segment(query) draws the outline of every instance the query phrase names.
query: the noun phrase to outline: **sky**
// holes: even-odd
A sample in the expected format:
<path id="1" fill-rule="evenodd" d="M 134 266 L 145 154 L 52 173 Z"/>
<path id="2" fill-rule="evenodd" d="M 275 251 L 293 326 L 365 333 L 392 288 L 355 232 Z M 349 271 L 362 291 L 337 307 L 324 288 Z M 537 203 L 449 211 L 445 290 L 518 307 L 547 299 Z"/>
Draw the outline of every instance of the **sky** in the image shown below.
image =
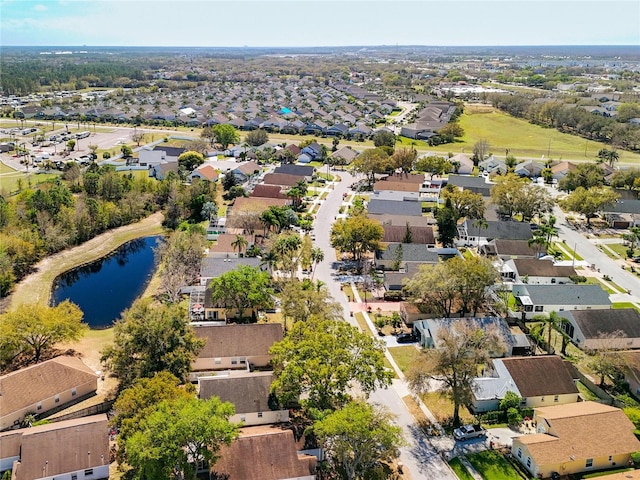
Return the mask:
<path id="1" fill-rule="evenodd" d="M 0 0 L 0 44 L 27 46 L 130 46 L 255 47 L 385 45 L 430 45 L 434 46 L 501 45 L 640 45 L 640 1 L 636 0 L 375 0 L 232 0 Z"/>

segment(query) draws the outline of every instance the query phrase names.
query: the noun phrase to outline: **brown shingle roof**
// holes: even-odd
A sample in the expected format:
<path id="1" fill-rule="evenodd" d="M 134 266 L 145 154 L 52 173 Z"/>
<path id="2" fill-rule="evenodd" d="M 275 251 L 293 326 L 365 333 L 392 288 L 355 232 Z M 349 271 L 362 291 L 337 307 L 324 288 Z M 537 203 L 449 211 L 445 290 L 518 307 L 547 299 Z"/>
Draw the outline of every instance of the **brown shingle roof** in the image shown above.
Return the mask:
<path id="1" fill-rule="evenodd" d="M 209 181 L 213 181 L 217 179 L 219 174 L 218 173 L 218 172 L 213 166 L 205 164 L 197 168 L 196 171 L 199 173 Z"/>
<path id="2" fill-rule="evenodd" d="M 568 277 L 576 275 L 574 268 L 570 266 L 555 266 L 552 260 L 522 259 L 518 258 L 513 260 L 519 275 L 521 276 L 554 277 Z"/>
<path id="3" fill-rule="evenodd" d="M 219 397 L 221 401 L 234 404 L 236 414 L 258 412 L 262 412 L 270 410 L 268 402 L 271 384 L 273 380 L 273 372 L 234 373 L 227 375 L 220 375 L 212 377 L 203 377 L 199 378 L 200 386 L 199 398 L 208 399 L 214 396 Z"/>
<path id="4" fill-rule="evenodd" d="M 560 357 L 553 355 L 548 356 L 516 357 L 501 359 L 515 383 L 523 398 L 548 395 L 579 393 L 574 381 L 570 365 Z"/>
<path id="5" fill-rule="evenodd" d="M 253 175 L 255 171 L 259 171 L 261 170 L 261 166 L 256 163 L 252 161 L 250 161 L 243 164 L 235 169 L 247 175 Z"/>
<path id="6" fill-rule="evenodd" d="M 640 443 L 633 433 L 635 427 L 622 410 L 595 402 L 581 402 L 535 409 L 538 425 L 546 420 L 550 426 L 546 429 L 552 434 L 544 433 L 520 436 L 516 441 L 526 445 L 538 465 L 559 464 L 567 460 L 571 454 L 577 459 L 595 458 L 604 456 L 634 453 L 640 449 Z"/>
<path id="7" fill-rule="evenodd" d="M 621 330 L 626 338 L 636 338 L 640 337 L 640 314 L 633 308 L 627 309 L 573 310 L 570 312 L 586 339 L 596 338 L 601 334 L 609 334 Z"/>
<path id="8" fill-rule="evenodd" d="M 315 472 L 316 461 L 315 457 L 304 455 L 298 455 L 296 448 L 292 431 L 276 428 L 250 427 L 241 430 L 239 438 L 233 441 L 230 446 L 223 446 L 220 450 L 220 457 L 214 466 L 212 470 L 218 473 L 225 473 L 229 475 L 229 480 L 273 480 L 292 479 L 311 475 Z"/>
<path id="9" fill-rule="evenodd" d="M 412 236 L 412 243 L 423 244 L 435 244 L 435 239 L 432 227 L 427 227 L 413 226 L 409 225 Z M 386 243 L 397 243 L 402 242 L 406 234 L 407 226 L 393 225 L 383 225 L 384 233 L 382 241 Z"/>
<path id="10" fill-rule="evenodd" d="M 108 463 L 109 455 L 108 428 L 108 421 L 105 414 L 52 423 L 20 430 L 22 434 L 21 443 L 20 464 L 15 471 L 14 480 L 27 480 L 42 477 L 42 469 L 46 462 L 46 473 L 48 477 L 102 465 Z"/>
<path id="11" fill-rule="evenodd" d="M 238 250 L 232 244 L 236 242 L 237 235 L 233 234 L 220 234 L 217 239 L 215 244 L 209 245 L 209 252 L 232 253 L 238 253 Z M 240 235 L 248 242 L 247 245 L 248 247 L 254 243 L 254 239 L 252 235 Z"/>
<path id="12" fill-rule="evenodd" d="M 420 184 L 408 182 L 404 182 L 392 181 L 390 180 L 386 181 L 382 180 L 375 183 L 373 189 L 375 191 L 390 191 L 413 192 L 419 192 Z"/>
<path id="13" fill-rule="evenodd" d="M 269 185 L 288 186 L 292 186 L 296 185 L 298 181 L 304 180 L 304 176 L 295 175 L 278 173 L 269 173 L 264 176 L 264 184 Z"/>
<path id="14" fill-rule="evenodd" d="M 283 337 L 282 325 L 275 324 L 246 324 L 215 326 L 195 326 L 194 330 L 197 336 L 206 340 L 206 343 L 197 358 L 214 358 L 223 357 L 268 355 L 270 347 L 276 342 L 281 341 Z"/>
<path id="15" fill-rule="evenodd" d="M 287 198 L 285 194 L 281 192 L 281 186 L 275 185 L 260 184 L 256 185 L 253 191 L 250 196 L 251 197 L 281 198 Z"/>
<path id="16" fill-rule="evenodd" d="M 94 381 L 97 387 L 97 375 L 77 357 L 61 356 L 8 374 L 0 377 L 0 414 L 4 415 L 17 411 L 62 392 L 70 390 L 75 387 Z"/>
<path id="17" fill-rule="evenodd" d="M 536 248 L 534 246 L 530 246 L 527 240 L 496 239 L 489 243 L 494 244 L 498 255 L 507 256 L 526 256 L 535 257 L 537 252 Z M 540 247 L 538 251 L 541 253 L 545 253 L 546 249 Z"/>
<path id="18" fill-rule="evenodd" d="M 400 174 L 391 174 L 384 178 L 381 182 L 385 182 L 410 183 L 420 185 L 425 181 L 425 174 L 408 174 L 402 173 Z"/>

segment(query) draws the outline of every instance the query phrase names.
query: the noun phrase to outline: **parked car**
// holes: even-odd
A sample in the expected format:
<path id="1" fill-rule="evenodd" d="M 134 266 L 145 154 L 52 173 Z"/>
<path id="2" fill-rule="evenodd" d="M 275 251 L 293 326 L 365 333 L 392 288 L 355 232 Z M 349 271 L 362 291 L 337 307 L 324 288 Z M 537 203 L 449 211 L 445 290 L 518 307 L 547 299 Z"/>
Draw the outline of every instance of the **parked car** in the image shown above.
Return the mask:
<path id="1" fill-rule="evenodd" d="M 486 430 L 479 425 L 465 425 L 454 430 L 453 435 L 456 440 L 461 441 L 469 440 L 475 438 L 480 438 L 486 436 Z"/>
<path id="2" fill-rule="evenodd" d="M 397 342 L 400 343 L 413 343 L 418 341 L 418 337 L 410 333 L 400 333 L 396 338 Z"/>

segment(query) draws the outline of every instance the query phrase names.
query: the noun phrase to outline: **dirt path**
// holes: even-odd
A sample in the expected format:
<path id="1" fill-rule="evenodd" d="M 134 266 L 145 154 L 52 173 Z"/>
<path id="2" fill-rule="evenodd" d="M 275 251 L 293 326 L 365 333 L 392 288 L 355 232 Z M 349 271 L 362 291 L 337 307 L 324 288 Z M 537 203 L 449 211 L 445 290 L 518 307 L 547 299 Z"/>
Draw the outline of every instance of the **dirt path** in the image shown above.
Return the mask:
<path id="1" fill-rule="evenodd" d="M 16 285 L 10 299 L 10 310 L 22 304 L 35 303 L 49 304 L 52 286 L 56 277 L 66 271 L 98 259 L 106 255 L 128 241 L 145 236 L 163 233 L 161 222 L 163 218 L 162 212 L 157 212 L 134 224 L 127 225 L 104 233 L 78 246 L 55 254 L 44 259 L 34 266 L 34 272 L 26 277 Z"/>

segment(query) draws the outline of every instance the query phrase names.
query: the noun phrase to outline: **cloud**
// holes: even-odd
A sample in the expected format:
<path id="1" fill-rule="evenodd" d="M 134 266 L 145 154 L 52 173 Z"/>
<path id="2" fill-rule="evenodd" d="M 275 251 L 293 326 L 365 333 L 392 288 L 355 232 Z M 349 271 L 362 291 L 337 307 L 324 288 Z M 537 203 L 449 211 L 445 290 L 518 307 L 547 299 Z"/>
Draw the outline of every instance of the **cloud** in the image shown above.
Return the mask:
<path id="1" fill-rule="evenodd" d="M 42 4 L 38 4 L 33 7 L 33 10 L 39 12 L 43 12 L 48 10 L 48 6 Z"/>

